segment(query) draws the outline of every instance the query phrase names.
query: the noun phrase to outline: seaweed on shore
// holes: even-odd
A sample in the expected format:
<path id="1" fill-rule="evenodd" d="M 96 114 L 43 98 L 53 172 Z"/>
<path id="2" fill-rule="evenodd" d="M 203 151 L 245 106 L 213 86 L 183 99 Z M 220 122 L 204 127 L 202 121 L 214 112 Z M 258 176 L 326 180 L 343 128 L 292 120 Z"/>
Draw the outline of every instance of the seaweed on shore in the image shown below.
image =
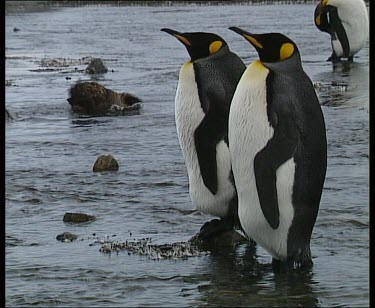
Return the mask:
<path id="1" fill-rule="evenodd" d="M 199 249 L 199 247 L 189 242 L 178 242 L 170 244 L 152 244 L 151 238 L 144 238 L 139 240 L 131 241 L 126 240 L 125 242 L 109 241 L 104 241 L 99 251 L 105 253 L 119 252 L 124 250 L 127 251 L 129 255 L 134 254 L 138 255 L 145 256 L 153 260 L 170 259 L 178 259 L 180 258 L 185 259 L 189 257 L 209 255 L 210 253 L 207 251 Z"/>

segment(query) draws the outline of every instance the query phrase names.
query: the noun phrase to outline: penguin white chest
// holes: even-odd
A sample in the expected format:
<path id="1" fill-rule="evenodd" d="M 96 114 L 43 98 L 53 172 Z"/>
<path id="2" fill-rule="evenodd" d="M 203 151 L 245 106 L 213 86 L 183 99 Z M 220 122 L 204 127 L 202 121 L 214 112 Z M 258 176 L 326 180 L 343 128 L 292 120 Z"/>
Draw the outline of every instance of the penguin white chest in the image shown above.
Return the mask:
<path id="1" fill-rule="evenodd" d="M 189 178 L 189 188 L 191 199 L 199 211 L 216 216 L 222 217 L 227 214 L 229 202 L 233 197 L 235 193 L 234 187 L 229 180 L 229 176 L 231 169 L 229 150 L 224 141 L 219 142 L 216 147 L 217 172 L 218 180 L 218 188 L 217 192 L 214 196 L 204 184 L 201 174 L 197 154 L 195 148 L 194 133 L 204 118 L 205 114 L 201 106 L 195 76 L 193 64 L 187 61 L 182 67 L 180 71 L 178 85 L 175 100 L 175 118 L 178 137 L 184 159 L 186 165 Z"/>
<path id="2" fill-rule="evenodd" d="M 195 79 L 193 63 L 187 62 L 181 68 L 179 76 L 179 81 L 176 93 L 175 102 L 175 117 L 177 133 L 184 157 L 187 169 L 194 171 L 193 174 L 200 171 L 195 169 L 200 167 L 195 164 L 196 158 L 194 139 L 194 132 L 200 124 L 205 116 L 202 108 L 200 102 L 197 85 Z"/>
<path id="3" fill-rule="evenodd" d="M 287 241 L 288 233 L 294 214 L 292 202 L 292 193 L 295 165 L 292 157 L 276 170 L 276 184 L 280 217 L 280 223 L 278 229 L 273 229 L 268 223 L 262 211 L 257 191 L 254 169 L 254 158 L 267 144 L 274 134 L 274 130 L 269 122 L 267 114 L 267 98 L 266 81 L 269 71 L 260 61 L 255 61 L 247 68 L 238 85 L 232 101 L 229 117 L 229 146 L 231 155 L 232 167 L 238 194 L 239 204 L 239 218 L 244 231 L 260 245 L 266 249 L 272 256 L 278 259 L 284 259 L 287 255 Z"/>

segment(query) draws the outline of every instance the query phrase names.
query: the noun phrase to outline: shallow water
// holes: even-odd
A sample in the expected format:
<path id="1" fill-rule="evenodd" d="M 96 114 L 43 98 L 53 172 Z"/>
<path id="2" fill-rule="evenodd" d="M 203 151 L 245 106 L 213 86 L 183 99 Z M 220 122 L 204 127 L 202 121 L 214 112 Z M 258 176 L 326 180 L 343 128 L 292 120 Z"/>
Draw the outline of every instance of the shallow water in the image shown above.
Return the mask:
<path id="1" fill-rule="evenodd" d="M 119 7 L 97 6 L 53 9 L 45 12 L 15 13 L 6 16 L 6 79 L 13 83 L 6 88 L 6 107 L 18 117 L 6 125 L 6 306 L 12 306 L 251 306 L 369 306 L 369 187 L 368 183 L 369 147 L 369 47 L 360 51 L 353 64 L 335 66 L 325 61 L 331 53 L 328 35 L 318 31 L 313 24 L 314 4 L 276 5 L 258 5 L 146 7 Z M 314 268 L 310 271 L 295 271 L 281 275 L 273 275 L 269 255 L 261 248 L 246 244 L 213 250 L 210 255 L 172 260 L 156 260 L 124 252 L 106 254 L 99 252 L 100 246 L 93 244 L 97 238 L 109 238 L 121 241 L 149 237 L 156 244 L 186 241 L 195 234 L 203 223 L 213 217 L 195 212 L 188 195 L 188 180 L 177 138 L 174 120 L 174 100 L 179 68 L 188 58 L 183 45 L 159 29 L 166 27 L 182 31 L 204 31 L 217 33 L 226 39 L 231 49 L 239 54 L 248 65 L 255 57 L 255 49 L 227 27 L 238 26 L 253 32 L 282 32 L 292 38 L 299 46 L 305 70 L 316 85 L 326 122 L 328 143 L 328 170 L 319 213 L 311 241 Z M 129 116 L 80 118 L 72 114 L 67 100 L 69 87 L 79 80 L 91 80 L 80 71 L 87 66 L 78 61 L 87 56 L 103 58 L 110 71 L 99 79 L 100 83 L 115 91 L 132 93 L 144 100 L 144 108 L 140 113 Z M 111 153 L 119 161 L 120 169 L 114 173 L 92 173 L 92 167 L 98 155 Z M 98 217 L 94 222 L 76 225 L 62 222 L 65 212 L 84 212 Z M 70 58 L 74 64 L 69 67 L 47 70 L 39 64 L 45 59 Z M 56 235 L 66 231 L 77 234 L 80 240 L 70 243 L 56 241 Z M 12 32 L 15 26 L 21 31 Z"/>

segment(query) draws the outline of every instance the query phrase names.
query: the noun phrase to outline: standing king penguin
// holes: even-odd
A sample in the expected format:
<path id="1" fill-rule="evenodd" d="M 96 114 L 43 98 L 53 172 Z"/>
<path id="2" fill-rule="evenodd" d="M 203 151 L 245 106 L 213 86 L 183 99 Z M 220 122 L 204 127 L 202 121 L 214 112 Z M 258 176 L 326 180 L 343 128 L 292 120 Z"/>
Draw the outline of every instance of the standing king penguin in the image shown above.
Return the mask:
<path id="1" fill-rule="evenodd" d="M 198 239 L 206 240 L 228 230 L 239 227 L 238 216 L 238 200 L 231 167 L 228 145 L 228 120 L 230 104 L 238 82 L 246 68 L 245 64 L 237 55 L 230 51 L 226 42 L 218 35 L 211 33 L 197 32 L 183 33 L 164 28 L 160 30 L 173 36 L 185 45 L 191 59 L 181 67 L 175 99 L 175 118 L 178 137 L 187 169 L 189 180 L 189 189 L 191 198 L 198 211 L 222 218 L 213 220 L 203 225 L 198 235 Z"/>
<path id="2" fill-rule="evenodd" d="M 366 6 L 363 0 L 321 0 L 316 6 L 314 14 L 314 21 L 317 28 L 322 31 L 329 33 L 331 37 L 332 54 L 328 59 L 328 61 L 339 62 L 342 57 L 346 58 L 350 61 L 352 61 L 355 54 L 359 52 L 365 45 L 367 41 L 369 33 L 369 21 Z"/>
<path id="3" fill-rule="evenodd" d="M 273 258 L 272 262 L 275 270 L 285 267 L 308 267 L 312 265 L 310 246 L 310 239 L 318 212 L 326 172 L 327 158 L 327 148 L 325 124 L 321 108 L 312 83 L 302 68 L 300 55 L 296 44 L 287 37 L 279 33 L 253 34 L 236 27 L 230 29 L 241 35 L 253 45 L 261 58 L 250 64 L 244 73 L 238 85 L 232 101 L 229 117 L 229 145 L 234 176 L 238 194 L 238 213 L 241 225 L 246 234 L 270 253 Z"/>

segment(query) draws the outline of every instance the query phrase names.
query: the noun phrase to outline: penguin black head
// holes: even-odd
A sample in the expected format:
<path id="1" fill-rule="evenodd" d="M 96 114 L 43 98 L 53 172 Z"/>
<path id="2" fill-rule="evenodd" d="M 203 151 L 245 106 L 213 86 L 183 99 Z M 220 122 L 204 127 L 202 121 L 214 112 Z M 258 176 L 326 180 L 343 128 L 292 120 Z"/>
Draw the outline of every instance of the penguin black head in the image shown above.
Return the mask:
<path id="1" fill-rule="evenodd" d="M 217 52 L 228 44 L 218 35 L 212 33 L 200 32 L 186 32 L 182 33 L 171 29 L 163 28 L 161 30 L 177 38 L 180 42 L 184 44 L 191 58 L 191 62 L 203 58 L 205 58 Z"/>
<path id="2" fill-rule="evenodd" d="M 329 20 L 327 15 L 330 10 L 331 10 L 331 6 L 327 7 L 327 1 L 320 1 L 317 5 L 314 12 L 314 22 L 317 28 L 322 31 L 325 32 L 330 33 L 330 29 Z"/>
<path id="3" fill-rule="evenodd" d="M 299 54 L 298 48 L 294 42 L 290 39 L 284 35 L 280 33 L 276 33 L 254 34 L 251 33 L 236 27 L 230 27 L 229 29 L 241 35 L 253 45 L 257 51 L 259 55 L 261 62 L 271 63 L 285 60 L 291 57 L 295 54 Z"/>
<path id="4" fill-rule="evenodd" d="M 321 15 L 323 10 L 322 4 L 323 3 L 319 2 L 316 7 L 314 13 L 314 22 L 316 26 L 320 29 L 321 25 L 322 27 L 321 21 L 322 23 L 321 19 Z"/>

